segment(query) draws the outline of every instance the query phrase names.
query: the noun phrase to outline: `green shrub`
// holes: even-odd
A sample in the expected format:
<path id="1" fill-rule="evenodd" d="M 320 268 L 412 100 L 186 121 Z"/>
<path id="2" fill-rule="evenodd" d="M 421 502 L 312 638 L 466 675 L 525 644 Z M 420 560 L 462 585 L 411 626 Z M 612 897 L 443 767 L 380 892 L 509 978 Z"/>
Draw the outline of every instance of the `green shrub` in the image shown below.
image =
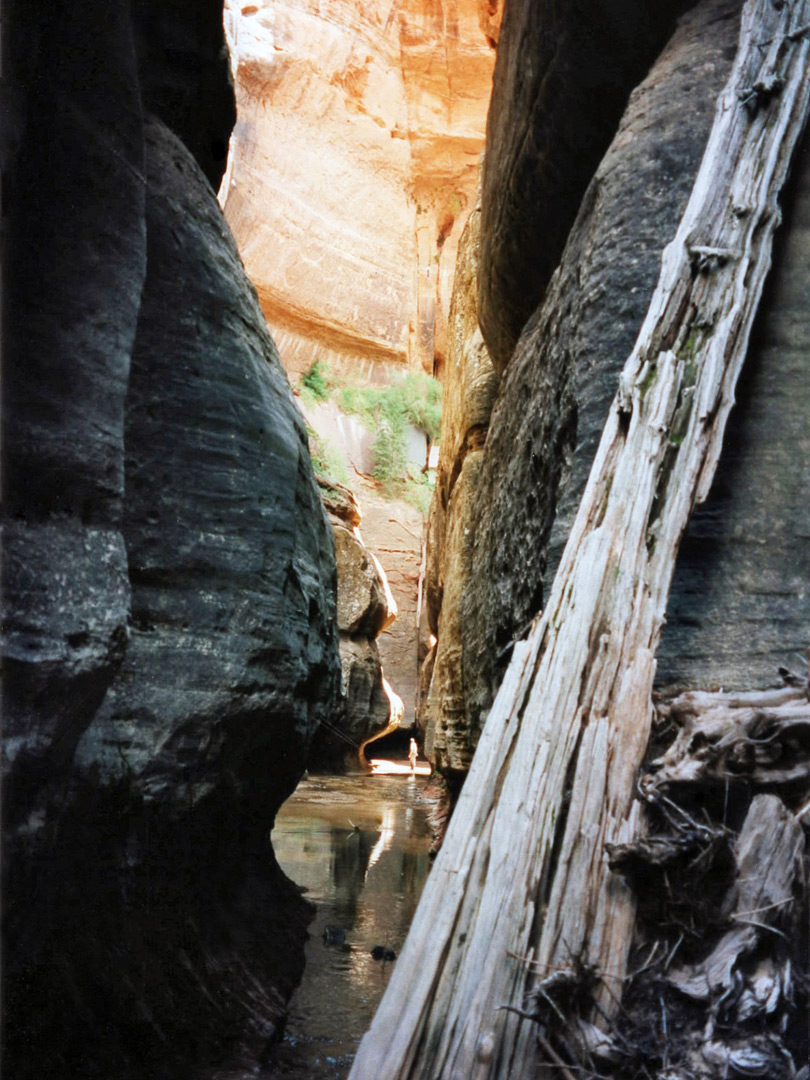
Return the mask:
<path id="1" fill-rule="evenodd" d="M 323 361 L 316 359 L 302 380 L 302 389 L 305 397 L 312 401 L 324 401 L 328 399 L 333 388 L 333 384 L 328 372 L 328 365 Z"/>
<path id="2" fill-rule="evenodd" d="M 432 442 L 439 438 L 441 423 L 441 386 L 438 381 L 423 373 L 410 373 L 400 380 L 387 386 L 367 386 L 349 385 L 340 388 L 338 401 L 342 411 L 359 416 L 368 429 L 377 433 L 373 449 L 374 465 L 373 474 L 388 495 L 393 495 L 408 481 L 407 442 L 406 428 L 409 424 L 423 431 Z"/>
<path id="3" fill-rule="evenodd" d="M 434 488 L 434 480 L 427 472 L 419 470 L 415 473 L 410 470 L 403 484 L 401 494 L 403 499 L 420 511 L 425 517 L 428 513 Z"/>
<path id="4" fill-rule="evenodd" d="M 410 373 L 399 383 L 390 388 L 402 397 L 405 415 L 410 423 L 424 432 L 432 443 L 438 441 L 440 435 L 442 410 L 442 388 L 438 380 L 422 373 Z"/>
<path id="5" fill-rule="evenodd" d="M 404 414 L 391 407 L 389 402 L 385 402 L 389 407 L 382 411 L 378 421 L 377 432 L 373 447 L 373 475 L 389 496 L 394 495 L 407 470 L 405 419 Z"/>
<path id="6" fill-rule="evenodd" d="M 314 404 L 336 394 L 339 407 L 345 413 L 358 416 L 363 423 L 375 436 L 372 452 L 373 460 L 372 474 L 388 497 L 402 496 L 425 513 L 430 502 L 431 486 L 426 474 L 419 470 L 418 476 L 412 475 L 407 458 L 407 426 L 412 426 L 424 432 L 431 442 L 438 441 L 441 424 L 441 385 L 433 378 L 425 374 L 412 372 L 392 384 L 383 386 L 348 384 L 341 386 L 332 379 L 324 362 L 316 360 L 302 382 L 302 397 Z M 310 443 L 316 471 L 322 476 L 346 483 L 348 478 L 345 465 L 336 450 L 310 430 Z"/>

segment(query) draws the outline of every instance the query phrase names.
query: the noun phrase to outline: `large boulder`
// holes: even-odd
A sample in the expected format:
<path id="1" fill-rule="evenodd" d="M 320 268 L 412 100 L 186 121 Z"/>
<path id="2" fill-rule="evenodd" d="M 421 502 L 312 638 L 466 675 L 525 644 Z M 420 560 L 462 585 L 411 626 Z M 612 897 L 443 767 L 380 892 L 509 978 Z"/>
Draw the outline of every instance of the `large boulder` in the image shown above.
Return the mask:
<path id="1" fill-rule="evenodd" d="M 337 575 L 337 618 L 343 694 L 342 711 L 320 726 L 310 751 L 309 762 L 314 769 L 357 769 L 362 763 L 360 752 L 363 743 L 383 733 L 392 722 L 391 703 L 386 687 L 377 639 L 397 618 L 397 607 L 385 574 L 377 558 L 365 546 L 359 528 L 361 517 L 359 505 L 352 491 L 340 484 L 321 480 L 321 491 L 334 533 Z"/>
<path id="2" fill-rule="evenodd" d="M 302 966 L 308 906 L 278 868 L 267 839 L 276 810 L 303 771 L 312 734 L 340 705 L 333 541 L 312 474 L 303 422 L 209 182 L 218 180 L 207 145 L 208 180 L 182 141 L 159 120 L 144 117 L 144 98 L 174 80 L 177 110 L 164 102 L 164 117 L 181 133 L 208 76 L 223 75 L 221 27 L 209 18 L 212 4 L 138 5 L 135 28 L 126 2 L 16 6 L 15 137 L 9 253 L 10 308 L 3 401 L 4 505 L 3 537 L 4 903 L 4 1069 L 20 1078 L 92 1075 L 183 1077 L 247 1044 L 257 1054 L 275 1031 Z M 207 87 L 208 101 L 232 100 L 225 82 Z M 153 53 L 165 67 L 149 81 Z"/>
<path id="3" fill-rule="evenodd" d="M 336 525 L 334 530 L 338 578 L 338 596 L 337 609 L 339 630 L 346 635 L 363 634 L 372 638 L 377 636 L 393 622 L 396 616 L 396 606 L 378 561 L 366 548 L 355 529 L 351 530 L 342 525 Z"/>

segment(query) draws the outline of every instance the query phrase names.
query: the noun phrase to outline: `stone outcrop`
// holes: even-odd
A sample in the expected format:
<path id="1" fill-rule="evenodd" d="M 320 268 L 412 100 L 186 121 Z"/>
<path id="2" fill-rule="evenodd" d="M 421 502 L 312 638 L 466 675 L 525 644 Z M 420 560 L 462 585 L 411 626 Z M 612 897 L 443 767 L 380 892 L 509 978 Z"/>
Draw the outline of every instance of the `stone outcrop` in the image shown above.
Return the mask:
<path id="1" fill-rule="evenodd" d="M 397 619 L 397 606 L 380 563 L 364 544 L 359 529 L 361 518 L 359 505 L 351 490 L 341 485 L 320 480 L 321 488 L 334 533 L 337 574 L 337 620 L 344 700 L 340 724 L 330 722 L 319 729 L 310 751 L 309 761 L 312 768 L 359 768 L 361 745 L 386 730 L 391 720 L 391 700 L 385 684 L 377 637 Z"/>
<path id="2" fill-rule="evenodd" d="M 366 544 L 375 554 L 383 568 L 397 607 L 397 618 L 376 639 L 386 679 L 391 685 L 395 695 L 402 703 L 401 728 L 410 730 L 414 724 L 418 679 L 418 664 L 421 641 L 419 623 L 419 585 L 424 554 L 424 529 L 422 511 L 402 499 L 390 501 L 381 496 L 372 483 L 358 480 L 356 487 L 363 506 L 363 533 Z"/>
<path id="3" fill-rule="evenodd" d="M 336 370 L 384 374 L 386 366 L 411 363 L 433 371 L 435 353 L 441 356 L 458 237 L 474 197 L 494 56 L 480 22 L 477 0 L 430 6 L 421 1 L 357 3 L 349 0 L 238 3 L 227 0 L 226 19 L 233 59 L 239 118 L 231 141 L 229 167 L 220 198 L 288 371 L 305 372 L 318 355 Z"/>
<path id="4" fill-rule="evenodd" d="M 443 553 L 444 565 L 469 565 L 455 610 L 449 611 L 446 585 L 439 623 L 460 626 L 462 648 L 452 676 L 463 689 L 464 716 L 449 709 L 459 745 L 474 745 L 511 650 L 541 608 L 580 500 L 622 364 L 632 348 L 658 275 L 662 249 L 673 235 L 700 160 L 718 93 L 736 49 L 738 2 L 707 0 L 690 11 L 631 98 L 611 145 L 586 192 L 560 262 L 540 306 L 525 326 L 500 383 L 473 501 L 476 508 L 467 536 Z M 660 685 L 767 686 L 792 652 L 804 653 L 810 601 L 807 588 L 807 506 L 798 495 L 807 466 L 806 411 L 809 392 L 799 358 L 806 349 L 806 313 L 799 298 L 806 284 L 802 260 L 806 245 L 804 166 L 790 197 L 772 279 L 750 349 L 739 404 L 733 412 L 715 485 L 708 502 L 695 513 L 678 560 L 657 668 Z M 485 177 L 480 265 L 500 257 L 497 237 L 487 232 Z M 512 238 L 525 261 L 538 251 L 523 225 Z M 521 126 L 511 134 L 525 152 Z M 545 207 L 551 218 L 557 211 L 553 201 Z"/>
<path id="5" fill-rule="evenodd" d="M 7 271 L 9 294 L 3 410 L 4 501 L 3 554 L 4 1069 L 21 1078 L 74 1075 L 183 1076 L 247 1043 L 257 1053 L 272 1036 L 302 965 L 308 906 L 278 868 L 266 839 L 276 810 L 298 781 L 314 731 L 339 703 L 333 540 L 313 478 L 304 425 L 209 181 L 217 182 L 215 138 L 234 104 L 224 74 L 222 30 L 209 3 L 138 4 L 131 22 L 128 3 L 16 7 L 15 138 Z M 153 97 L 161 99 L 162 121 L 147 115 Z M 181 138 L 197 149 L 208 180 Z"/>
<path id="6" fill-rule="evenodd" d="M 349 634 L 365 634 L 370 637 L 375 637 L 390 625 L 396 616 L 396 606 L 384 575 L 375 556 L 366 550 L 355 529 L 350 530 L 341 524 L 335 534 L 336 556 L 338 568 L 338 625 L 343 632 Z"/>

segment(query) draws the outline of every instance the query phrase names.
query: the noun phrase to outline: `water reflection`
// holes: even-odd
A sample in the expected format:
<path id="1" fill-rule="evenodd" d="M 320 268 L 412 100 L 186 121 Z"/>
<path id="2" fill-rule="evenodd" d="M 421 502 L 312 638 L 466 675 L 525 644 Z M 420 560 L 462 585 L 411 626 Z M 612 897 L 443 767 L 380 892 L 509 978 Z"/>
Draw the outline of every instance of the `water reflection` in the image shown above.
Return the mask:
<path id="1" fill-rule="evenodd" d="M 424 810 L 417 802 L 424 781 L 411 777 L 315 777 L 303 782 L 280 811 L 271 838 L 281 867 L 296 883 L 306 887 L 317 908 L 306 950 L 306 968 L 302 983 L 291 1002 L 284 1040 L 276 1048 L 263 1076 L 335 1080 L 346 1076 L 361 1036 L 366 1031 L 396 961 L 374 960 L 370 950 L 378 944 L 399 954 L 428 872 L 430 838 Z"/>

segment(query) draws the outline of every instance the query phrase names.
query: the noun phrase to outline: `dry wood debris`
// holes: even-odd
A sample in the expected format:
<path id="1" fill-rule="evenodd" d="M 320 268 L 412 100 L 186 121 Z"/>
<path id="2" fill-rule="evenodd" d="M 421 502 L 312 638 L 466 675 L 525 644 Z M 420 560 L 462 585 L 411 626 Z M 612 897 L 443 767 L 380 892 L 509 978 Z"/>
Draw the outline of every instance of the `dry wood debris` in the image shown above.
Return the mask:
<path id="1" fill-rule="evenodd" d="M 604 861 L 605 844 L 629 843 L 642 823 L 634 788 L 652 724 L 655 656 L 677 549 L 693 506 L 708 494 L 771 256 L 772 236 L 779 219 L 778 198 L 810 107 L 810 41 L 794 32 L 810 20 L 810 0 L 750 0 L 744 7 L 740 48 L 684 218 L 664 256 L 661 279 L 621 382 L 545 612 L 525 643 L 518 643 L 484 730 L 469 775 L 385 997 L 355 1059 L 352 1077 L 409 1080 L 526 1080 L 540 1075 L 604 1075 L 610 1054 L 634 1054 L 632 1035 L 623 1033 L 618 1018 L 632 1014 L 622 1000 L 636 918 L 634 893 Z M 668 984 L 660 992 L 656 1030 L 665 1048 L 681 1020 L 667 1004 L 671 994 L 694 1010 L 693 1000 Z M 560 971 L 573 971 L 571 1000 L 561 1004 L 542 981 Z M 775 71 L 782 87 L 753 111 L 747 98 Z M 733 867 L 741 856 L 735 841 L 707 843 Z M 667 963 L 699 963 L 675 938 Z M 689 1072 L 671 1073 L 665 1055 L 657 1080 L 689 1080 Z M 738 1068 L 737 1057 L 711 1066 L 717 1076 Z M 703 822 L 692 815 L 697 844 Z M 547 1016 L 540 1026 L 526 1016 Z M 724 818 L 705 823 L 710 832 Z"/>
<path id="2" fill-rule="evenodd" d="M 597 974 L 576 961 L 538 977 L 522 1008 L 505 1007 L 536 1023 L 540 1061 L 563 1076 L 599 1080 L 714 1080 L 737 1077 L 765 1077 L 769 1080 L 807 1080 L 805 1064 L 810 1058 L 810 960 L 808 888 L 810 856 L 805 833 L 810 827 L 810 686 L 784 670 L 785 688 L 736 694 L 693 692 L 656 703 L 656 741 L 664 752 L 650 762 L 638 785 L 651 827 L 632 842 L 607 845 L 611 868 L 625 877 L 640 901 L 632 967 L 615 993 L 623 1002 L 608 1034 L 589 1020 Z"/>

